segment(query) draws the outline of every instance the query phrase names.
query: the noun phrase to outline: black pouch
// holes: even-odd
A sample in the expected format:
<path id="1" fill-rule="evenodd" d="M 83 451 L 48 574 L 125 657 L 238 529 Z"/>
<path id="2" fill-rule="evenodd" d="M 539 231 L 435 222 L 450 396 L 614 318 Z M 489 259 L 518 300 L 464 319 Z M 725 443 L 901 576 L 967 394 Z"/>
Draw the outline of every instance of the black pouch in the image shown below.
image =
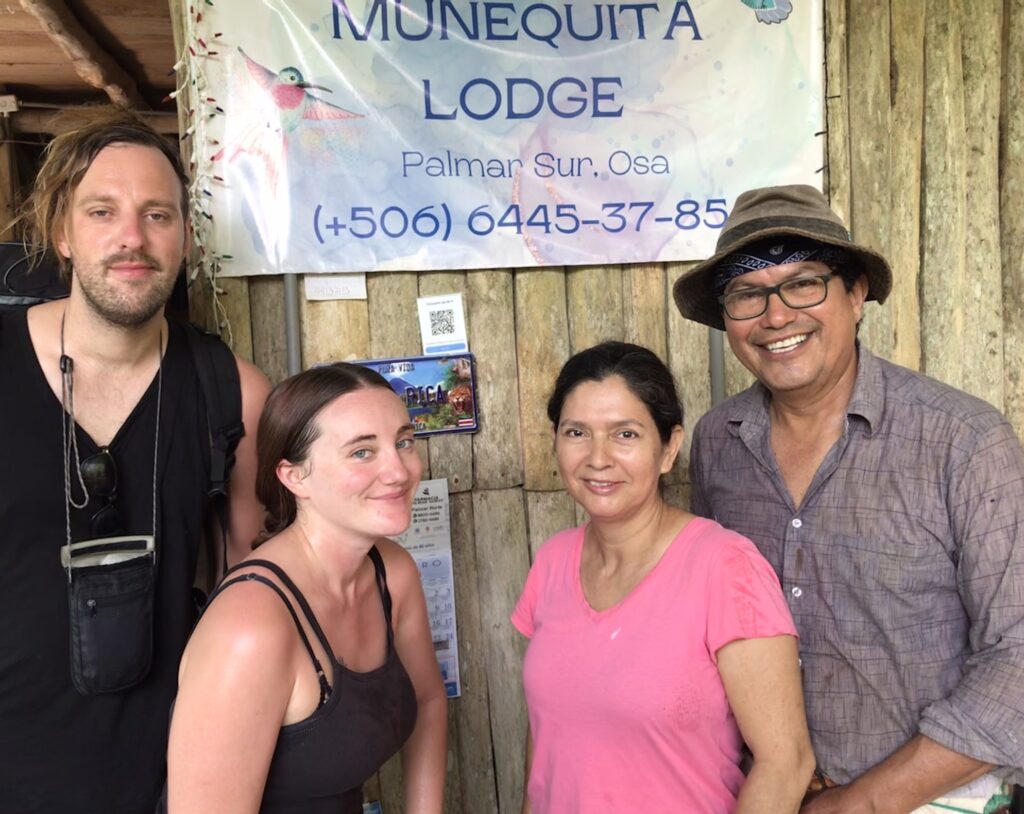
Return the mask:
<path id="1" fill-rule="evenodd" d="M 68 572 L 68 590 L 71 675 L 74 686 L 84 696 L 125 690 L 141 682 L 150 671 L 153 649 L 155 575 L 155 553 L 153 537 L 137 536 L 87 541 L 62 548 L 62 560 Z"/>

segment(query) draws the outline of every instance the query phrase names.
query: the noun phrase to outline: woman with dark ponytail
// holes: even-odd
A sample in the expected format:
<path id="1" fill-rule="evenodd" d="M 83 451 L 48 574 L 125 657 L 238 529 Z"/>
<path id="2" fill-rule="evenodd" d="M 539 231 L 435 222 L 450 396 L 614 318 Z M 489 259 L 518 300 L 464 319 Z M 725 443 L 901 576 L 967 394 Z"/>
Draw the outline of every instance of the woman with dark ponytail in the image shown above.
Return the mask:
<path id="1" fill-rule="evenodd" d="M 257 495 L 267 510 L 266 527 L 253 554 L 229 572 L 212 597 L 183 656 L 169 745 L 167 810 L 175 814 L 198 812 L 282 814 L 360 814 L 363 782 L 401 748 L 407 814 L 441 814 L 445 766 L 446 699 L 428 627 L 426 607 L 415 562 L 391 537 L 405 531 L 422 468 L 407 410 L 382 377 L 362 366 L 340 363 L 307 371 L 279 384 L 270 395 L 258 428 Z"/>

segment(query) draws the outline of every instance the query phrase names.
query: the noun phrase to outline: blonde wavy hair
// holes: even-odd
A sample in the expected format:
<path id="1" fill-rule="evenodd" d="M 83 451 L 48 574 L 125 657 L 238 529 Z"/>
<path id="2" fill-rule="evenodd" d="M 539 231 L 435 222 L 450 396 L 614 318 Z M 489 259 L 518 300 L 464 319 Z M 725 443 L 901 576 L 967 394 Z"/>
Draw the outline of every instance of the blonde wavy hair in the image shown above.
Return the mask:
<path id="1" fill-rule="evenodd" d="M 175 147 L 134 112 L 114 106 L 90 106 L 64 110 L 54 121 L 55 136 L 44 151 L 44 161 L 38 173 L 32 190 L 21 206 L 15 223 L 35 266 L 49 253 L 59 262 L 61 276 L 65 283 L 70 283 L 71 262 L 55 250 L 76 189 L 95 158 L 105 148 L 113 144 L 130 144 L 155 148 L 167 158 L 181 183 L 181 208 L 183 219 L 188 220 L 188 180 Z"/>

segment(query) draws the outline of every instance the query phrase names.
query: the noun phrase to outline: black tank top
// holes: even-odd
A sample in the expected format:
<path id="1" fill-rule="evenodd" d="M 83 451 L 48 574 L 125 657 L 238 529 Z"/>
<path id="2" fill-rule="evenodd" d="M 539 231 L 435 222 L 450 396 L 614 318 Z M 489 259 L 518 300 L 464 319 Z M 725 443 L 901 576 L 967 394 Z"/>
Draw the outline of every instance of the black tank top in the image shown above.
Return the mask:
<path id="1" fill-rule="evenodd" d="M 271 571 L 291 593 L 325 653 L 332 654 L 331 647 L 305 597 L 280 567 L 266 560 L 248 560 L 231 569 L 209 600 L 237 581 L 258 581 L 272 588 L 288 608 L 320 683 L 321 695 L 319 707 L 305 720 L 281 727 L 268 772 L 260 814 L 362 814 L 362 784 L 401 748 L 412 732 L 418 715 L 414 687 L 395 650 L 392 622 L 392 603 L 382 559 L 375 546 L 368 552 L 374 566 L 387 629 L 387 654 L 383 666 L 360 674 L 345 667 L 331 654 L 330 681 L 314 652 L 292 602 L 276 583 L 255 572 L 231 577 L 236 570 L 258 567 Z"/>
<path id="2" fill-rule="evenodd" d="M 164 783 L 168 712 L 177 686 L 177 666 L 194 618 L 191 590 L 203 526 L 210 453 L 204 405 L 182 327 L 172 323 L 164 359 L 158 464 L 158 554 L 154 654 L 150 675 L 140 684 L 124 692 L 85 697 L 74 690 L 70 676 L 66 578 L 58 557 L 65 533 L 60 401 L 49 388 L 29 338 L 25 310 L 0 313 L 0 634 L 0 811 L 21 814 L 138 814 L 152 812 Z M 155 379 L 110 443 L 118 471 L 117 502 L 128 534 L 149 534 L 152 529 L 153 442 L 157 411 Z M 71 511 L 73 538 L 89 537 L 89 520 L 97 506 Z M 92 438 L 76 427 L 81 458 L 99 451 Z"/>

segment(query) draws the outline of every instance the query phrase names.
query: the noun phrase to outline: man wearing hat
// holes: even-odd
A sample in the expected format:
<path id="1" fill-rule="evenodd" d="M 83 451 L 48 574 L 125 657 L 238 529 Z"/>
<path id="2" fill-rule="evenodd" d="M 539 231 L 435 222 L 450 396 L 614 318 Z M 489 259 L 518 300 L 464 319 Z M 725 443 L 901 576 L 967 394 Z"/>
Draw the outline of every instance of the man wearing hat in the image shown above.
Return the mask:
<path id="1" fill-rule="evenodd" d="M 884 301 L 891 288 L 891 270 L 883 257 L 855 243 L 820 191 L 804 185 L 750 190 L 739 197 L 718 241 L 716 254 L 676 281 L 673 294 L 682 316 L 725 331 L 735 355 L 757 378 L 755 385 L 705 414 L 694 431 L 691 465 L 694 511 L 751 538 L 777 571 L 798 629 L 807 714 L 818 765 L 816 794 L 809 794 L 803 814 L 931 811 L 991 812 L 999 801 L 1004 782 L 1024 782 L 1024 451 L 1006 420 L 986 402 L 875 356 L 856 341 L 865 300 Z"/>

